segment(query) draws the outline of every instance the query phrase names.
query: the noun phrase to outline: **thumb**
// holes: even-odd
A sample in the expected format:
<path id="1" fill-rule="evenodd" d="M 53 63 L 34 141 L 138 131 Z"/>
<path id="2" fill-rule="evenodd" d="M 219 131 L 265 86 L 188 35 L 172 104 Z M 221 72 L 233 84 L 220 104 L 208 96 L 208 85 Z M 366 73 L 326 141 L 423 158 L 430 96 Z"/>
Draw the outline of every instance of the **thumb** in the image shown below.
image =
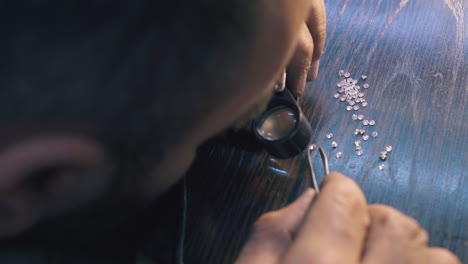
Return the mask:
<path id="1" fill-rule="evenodd" d="M 261 263 L 277 263 L 292 243 L 294 236 L 302 223 L 305 215 L 312 202 L 315 192 L 313 189 L 308 189 L 294 202 L 286 207 L 279 210 L 267 213 L 261 216 L 256 222 L 254 226 L 254 231 L 244 247 L 236 263 L 238 264 Z"/>

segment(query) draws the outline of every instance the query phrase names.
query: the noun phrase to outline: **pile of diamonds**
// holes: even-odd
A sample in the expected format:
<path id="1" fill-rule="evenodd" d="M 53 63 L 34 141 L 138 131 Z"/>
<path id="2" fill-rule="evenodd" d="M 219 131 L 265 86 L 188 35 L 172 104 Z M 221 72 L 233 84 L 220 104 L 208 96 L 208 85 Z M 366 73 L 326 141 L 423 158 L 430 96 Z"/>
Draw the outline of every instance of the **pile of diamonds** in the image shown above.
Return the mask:
<path id="1" fill-rule="evenodd" d="M 348 112 L 360 110 L 363 107 L 367 107 L 368 103 L 365 98 L 365 94 L 361 88 L 365 89 L 369 89 L 369 84 L 365 83 L 362 86 L 358 85 L 358 80 L 351 78 L 351 74 L 340 69 L 338 75 L 343 78 L 336 86 L 338 87 L 338 92 L 333 95 L 334 98 L 346 103 L 346 109 Z M 367 119 L 361 114 L 353 114 L 351 117 L 353 121 L 361 122 L 363 126 L 368 126 L 373 127 L 376 123 L 376 121 Z M 360 136 L 363 141 L 368 141 L 371 135 L 375 139 L 378 135 L 377 131 L 367 134 L 365 129 L 355 129 L 354 134 L 356 136 Z M 355 140 L 354 143 L 356 150 L 356 154 L 361 157 L 364 153 L 361 146 L 361 140 Z M 387 155 L 392 151 L 392 146 L 386 146 L 385 151 L 380 153 L 380 158 L 383 162 L 387 159 Z M 336 141 L 332 141 L 332 148 L 336 149 L 338 145 Z M 379 170 L 383 170 L 385 166 L 383 163 L 378 165 Z M 334 136 L 329 132 L 326 136 L 327 139 L 330 139 Z M 342 157 L 342 153 L 338 152 L 335 157 L 339 159 Z M 367 79 L 366 74 L 361 76 L 362 82 Z"/>

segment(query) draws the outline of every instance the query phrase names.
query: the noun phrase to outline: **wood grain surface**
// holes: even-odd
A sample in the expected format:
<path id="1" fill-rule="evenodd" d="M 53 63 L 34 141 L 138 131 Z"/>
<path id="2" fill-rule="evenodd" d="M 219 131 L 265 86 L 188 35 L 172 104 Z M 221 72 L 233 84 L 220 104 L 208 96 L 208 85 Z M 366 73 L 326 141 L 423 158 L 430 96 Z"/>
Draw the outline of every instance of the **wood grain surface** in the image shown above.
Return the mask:
<path id="1" fill-rule="evenodd" d="M 312 141 L 323 146 L 330 157 L 330 169 L 339 171 L 355 179 L 363 189 L 370 203 L 381 203 L 393 206 L 418 220 L 431 236 L 430 245 L 448 248 L 456 253 L 464 263 L 468 263 L 468 125 L 466 105 L 468 92 L 466 59 L 468 58 L 467 19 L 468 2 L 464 0 L 364 0 L 360 1 L 340 0 L 326 0 L 328 19 L 327 42 L 318 79 L 308 85 L 307 91 L 299 102 L 313 129 Z M 253 222 L 264 212 L 279 208 L 294 200 L 310 183 L 305 153 L 289 160 L 279 160 L 271 157 L 246 133 L 231 133 L 211 141 L 200 149 L 198 158 L 188 175 L 188 226 L 185 249 L 185 263 L 230 263 L 234 261 L 247 237 Z M 353 144 L 355 128 L 363 126 L 350 118 L 353 113 L 345 111 L 345 104 L 333 98 L 340 68 L 350 72 L 355 79 L 366 73 L 370 87 L 365 93 L 369 106 L 356 112 L 376 121 L 375 127 L 365 127 L 368 131 L 378 131 L 379 136 L 363 143 L 364 156 L 357 157 Z M 387 144 L 394 147 L 385 162 L 379 161 L 379 154 Z M 325 139 L 326 132 L 332 132 L 338 145 L 336 150 L 331 149 L 331 140 Z M 343 159 L 334 158 L 337 151 L 343 152 Z M 382 172 L 376 167 L 383 162 L 386 167 Z"/>

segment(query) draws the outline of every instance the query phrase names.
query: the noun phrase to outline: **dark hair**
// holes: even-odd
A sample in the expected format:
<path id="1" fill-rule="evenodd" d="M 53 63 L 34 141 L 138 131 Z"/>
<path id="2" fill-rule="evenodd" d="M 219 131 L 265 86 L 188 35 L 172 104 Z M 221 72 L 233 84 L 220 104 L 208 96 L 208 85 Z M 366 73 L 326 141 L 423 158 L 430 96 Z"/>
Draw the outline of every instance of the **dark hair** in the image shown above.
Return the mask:
<path id="1" fill-rule="evenodd" d="M 0 98 L 0 120 L 7 122 L 46 122 L 74 120 L 99 124 L 100 137 L 114 151 L 131 155 L 133 151 L 140 153 L 147 151 L 159 155 L 202 117 L 214 109 L 234 92 L 226 84 L 236 76 L 235 72 L 239 62 L 248 56 L 248 51 L 253 39 L 255 1 L 249 0 L 160 0 L 121 1 L 111 0 L 75 0 L 71 1 L 45 0 L 2 1 L 0 5 Z M 150 151 L 147 146 L 150 138 L 157 138 L 158 146 Z"/>

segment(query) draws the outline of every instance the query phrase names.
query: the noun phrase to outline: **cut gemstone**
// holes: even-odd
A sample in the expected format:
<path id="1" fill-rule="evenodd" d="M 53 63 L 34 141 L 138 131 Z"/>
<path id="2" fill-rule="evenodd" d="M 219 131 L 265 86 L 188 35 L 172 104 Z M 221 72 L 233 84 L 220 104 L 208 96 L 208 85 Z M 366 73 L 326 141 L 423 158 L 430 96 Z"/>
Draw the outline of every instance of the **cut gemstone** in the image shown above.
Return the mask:
<path id="1" fill-rule="evenodd" d="M 353 109 L 352 106 L 348 105 L 347 107 L 346 105 L 346 110 L 349 111 L 351 111 Z"/>
<path id="2" fill-rule="evenodd" d="M 359 129 L 355 129 L 354 134 L 356 136 L 358 136 L 360 134 L 360 130 Z"/>
<path id="3" fill-rule="evenodd" d="M 350 106 L 354 106 L 355 105 L 355 101 L 353 100 L 351 100 L 348 102 Z"/>
<path id="4" fill-rule="evenodd" d="M 389 153 L 393 150 L 392 146 L 389 145 L 385 147 L 385 150 Z"/>
<path id="5" fill-rule="evenodd" d="M 353 81 L 353 79 L 352 78 L 348 78 L 345 80 L 349 83 L 352 83 Z"/>
<path id="6" fill-rule="evenodd" d="M 385 166 L 384 164 L 379 164 L 378 167 L 379 170 L 382 171 L 384 170 Z"/>
<path id="7" fill-rule="evenodd" d="M 357 120 L 358 116 L 355 114 L 352 115 L 352 120 L 355 121 Z"/>
<path id="8" fill-rule="evenodd" d="M 344 70 L 340 70 L 338 73 L 340 77 L 344 75 L 345 74 Z"/>
<path id="9" fill-rule="evenodd" d="M 363 120 L 364 119 L 364 115 L 358 115 L 358 120 Z"/>
<path id="10" fill-rule="evenodd" d="M 373 138 L 376 138 L 378 136 L 378 132 L 377 131 L 373 131 L 375 132 L 371 132 L 373 133 L 371 134 Z"/>
<path id="11" fill-rule="evenodd" d="M 369 88 L 369 84 L 365 83 L 367 84 L 363 84 L 363 88 L 368 89 Z"/>
<path id="12" fill-rule="evenodd" d="M 309 148 L 309 149 L 313 151 L 318 149 L 318 146 L 315 144 L 311 144 Z"/>
<path id="13" fill-rule="evenodd" d="M 336 157 L 337 159 L 341 159 L 342 157 L 342 152 L 338 152 L 337 154 L 336 152 Z"/>
<path id="14" fill-rule="evenodd" d="M 344 77 L 348 78 L 348 76 L 349 78 L 351 74 L 349 72 L 345 72 L 347 73 L 344 73 Z"/>
<path id="15" fill-rule="evenodd" d="M 333 136 L 333 134 L 331 133 L 327 133 L 326 136 L 327 139 L 331 139 Z"/>
<path id="16" fill-rule="evenodd" d="M 362 80 L 366 80 L 367 78 L 367 76 L 365 75 L 363 75 L 361 76 Z"/>
<path id="17" fill-rule="evenodd" d="M 382 153 L 380 154 L 380 158 L 383 162 L 384 161 L 387 159 L 387 155 Z"/>
<path id="18" fill-rule="evenodd" d="M 368 102 L 364 102 L 366 101 L 362 102 L 362 104 L 360 104 L 364 107 L 367 107 L 368 106 Z"/>
<path id="19" fill-rule="evenodd" d="M 365 141 L 369 140 L 369 135 L 363 135 L 362 139 Z"/>
<path id="20" fill-rule="evenodd" d="M 361 141 L 359 140 L 355 140 L 354 143 L 354 145 L 359 146 L 361 145 Z"/>
<path id="21" fill-rule="evenodd" d="M 364 135 L 366 131 L 367 130 L 361 129 L 360 129 L 359 133 L 362 135 Z"/>
<path id="22" fill-rule="evenodd" d="M 358 97 L 362 98 L 363 96 L 364 98 L 364 93 L 363 92 L 359 92 L 358 95 Z"/>
<path id="23" fill-rule="evenodd" d="M 359 144 L 359 146 L 356 146 L 356 151 L 361 150 L 362 150 L 362 148 Z"/>
<path id="24" fill-rule="evenodd" d="M 374 126 L 376 122 L 374 121 L 376 120 L 370 120 L 369 123 L 369 125 Z"/>
<path id="25" fill-rule="evenodd" d="M 348 99 L 344 96 L 342 96 L 341 98 L 340 96 L 340 101 L 344 102 Z"/>
<path id="26" fill-rule="evenodd" d="M 356 151 L 356 153 L 358 156 L 362 156 L 364 154 L 362 150 L 363 149 L 360 149 Z"/>
<path id="27" fill-rule="evenodd" d="M 340 94 L 338 93 L 336 93 L 332 96 L 337 99 L 340 97 Z"/>
<path id="28" fill-rule="evenodd" d="M 332 143 L 332 147 L 333 149 L 337 148 L 338 145 L 336 141 L 333 141 Z"/>
<path id="29" fill-rule="evenodd" d="M 353 108 L 356 112 L 357 111 L 361 108 L 357 105 L 354 105 Z"/>
<path id="30" fill-rule="evenodd" d="M 364 126 L 368 126 L 369 125 L 369 121 L 367 120 L 363 120 L 362 123 Z"/>

